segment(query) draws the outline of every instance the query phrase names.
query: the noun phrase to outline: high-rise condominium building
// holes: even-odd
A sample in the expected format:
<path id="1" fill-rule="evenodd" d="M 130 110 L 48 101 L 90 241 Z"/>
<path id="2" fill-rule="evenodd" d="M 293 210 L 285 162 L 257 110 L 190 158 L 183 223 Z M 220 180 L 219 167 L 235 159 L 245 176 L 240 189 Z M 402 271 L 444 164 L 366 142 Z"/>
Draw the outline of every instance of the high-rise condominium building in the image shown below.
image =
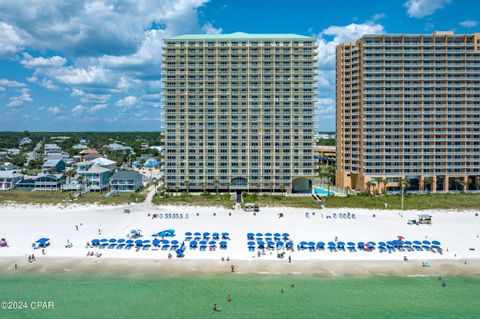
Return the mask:
<path id="1" fill-rule="evenodd" d="M 166 39 L 163 51 L 163 94 L 165 145 L 165 176 L 168 187 L 193 190 L 242 190 L 307 191 L 311 186 L 311 178 L 314 173 L 313 147 L 315 99 L 316 95 L 315 78 L 316 45 L 314 38 L 290 34 L 256 34 L 235 33 L 221 34 L 183 35 Z"/>
<path id="2" fill-rule="evenodd" d="M 479 188 L 480 176 L 480 34 L 456 35 L 451 32 L 437 32 L 427 35 L 366 35 L 357 41 L 337 46 L 336 84 L 337 88 L 337 185 L 363 191 L 399 190 L 401 183 L 406 180 L 408 189 L 423 191 L 441 191 L 470 190 Z"/>

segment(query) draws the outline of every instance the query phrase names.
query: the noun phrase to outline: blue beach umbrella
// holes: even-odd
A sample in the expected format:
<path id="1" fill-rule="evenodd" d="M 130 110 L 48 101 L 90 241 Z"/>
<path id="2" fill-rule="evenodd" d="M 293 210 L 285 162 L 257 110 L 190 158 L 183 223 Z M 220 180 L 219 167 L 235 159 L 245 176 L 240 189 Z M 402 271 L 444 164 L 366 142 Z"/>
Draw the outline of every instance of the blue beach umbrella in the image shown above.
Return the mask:
<path id="1" fill-rule="evenodd" d="M 376 243 L 371 241 L 367 243 L 369 244 L 368 245 L 372 247 L 373 247 L 377 244 Z"/>
<path id="2" fill-rule="evenodd" d="M 109 243 L 115 243 L 116 241 L 117 240 L 113 238 L 109 240 Z"/>
<path id="3" fill-rule="evenodd" d="M 209 232 L 205 232 L 204 231 L 203 236 L 206 237 L 210 236 L 210 233 Z"/>
<path id="4" fill-rule="evenodd" d="M 98 244 L 99 242 L 99 240 L 98 239 L 94 239 L 90 242 L 93 244 Z"/>
<path id="5" fill-rule="evenodd" d="M 393 241 L 387 241 L 387 245 L 391 246 L 395 246 L 395 242 Z"/>
<path id="6" fill-rule="evenodd" d="M 274 237 L 281 237 L 281 234 L 279 233 L 274 233 L 274 235 L 273 233 Z"/>
<path id="7" fill-rule="evenodd" d="M 143 241 L 141 240 L 136 240 L 135 243 L 137 245 L 142 245 L 143 243 Z"/>
<path id="8" fill-rule="evenodd" d="M 425 240 L 421 242 L 425 245 L 430 245 L 431 244 L 430 241 Z"/>
<path id="9" fill-rule="evenodd" d="M 227 232 L 222 232 L 222 236 L 229 236 L 229 233 Z"/>
<path id="10" fill-rule="evenodd" d="M 201 236 L 201 233 L 200 232 L 196 232 L 195 231 L 194 236 Z"/>
<path id="11" fill-rule="evenodd" d="M 261 233 L 256 233 L 257 238 L 258 237 L 262 237 L 264 235 Z"/>
<path id="12" fill-rule="evenodd" d="M 331 241 L 329 243 L 328 241 L 328 246 L 333 247 L 337 246 L 336 245 L 336 243 Z"/>
<path id="13" fill-rule="evenodd" d="M 266 245 L 265 244 L 265 242 L 263 241 L 259 241 L 256 243 L 260 246 Z"/>
<path id="14" fill-rule="evenodd" d="M 413 244 L 417 245 L 421 245 L 422 243 L 420 241 L 416 240 L 417 241 L 413 241 Z"/>
<path id="15" fill-rule="evenodd" d="M 253 238 L 254 237 L 254 233 L 247 233 L 247 237 L 249 238 Z"/>
<path id="16" fill-rule="evenodd" d="M 126 239 L 126 244 L 132 244 L 135 242 L 133 240 L 129 239 L 127 241 Z"/>
<path id="17" fill-rule="evenodd" d="M 337 244 L 337 246 L 341 247 L 345 246 L 345 243 L 341 241 L 340 240 Z"/>
<path id="18" fill-rule="evenodd" d="M 324 247 L 325 245 L 325 243 L 320 241 L 319 243 L 318 241 L 317 245 L 320 247 Z"/>
<path id="19" fill-rule="evenodd" d="M 208 244 L 211 245 L 216 245 L 216 241 L 212 240 L 211 242 L 210 240 Z"/>
<path id="20" fill-rule="evenodd" d="M 253 241 L 248 241 L 248 243 L 246 244 L 251 245 L 255 245 L 255 242 Z"/>
<path id="21" fill-rule="evenodd" d="M 173 245 L 178 245 L 179 244 L 178 240 L 172 240 L 171 243 Z"/>
<path id="22" fill-rule="evenodd" d="M 150 243 L 150 240 L 143 240 L 143 242 L 144 244 L 149 243 Z"/>
<path id="23" fill-rule="evenodd" d="M 203 240 L 199 242 L 201 246 L 202 245 L 206 245 L 207 243 L 207 241 L 205 240 Z"/>
<path id="24" fill-rule="evenodd" d="M 197 245 L 197 241 L 191 241 L 190 243 L 190 247 L 196 247 Z"/>
<path id="25" fill-rule="evenodd" d="M 356 245 L 355 244 L 354 242 L 348 242 L 347 245 L 352 247 Z"/>
<path id="26" fill-rule="evenodd" d="M 219 244 L 221 246 L 226 246 L 227 245 L 227 241 L 220 241 Z"/>
<path id="27" fill-rule="evenodd" d="M 438 241 L 434 240 L 433 242 L 432 240 L 432 244 L 438 246 L 439 246 L 442 244 Z"/>
<path id="28" fill-rule="evenodd" d="M 156 240 L 152 240 L 154 241 L 152 242 L 154 246 L 159 246 L 160 242 L 159 240 L 155 239 Z"/>
<path id="29" fill-rule="evenodd" d="M 125 239 L 119 239 L 118 238 L 117 243 L 124 243 L 125 241 Z"/>
<path id="30" fill-rule="evenodd" d="M 311 241 L 312 242 L 308 242 L 308 246 L 313 247 L 315 247 L 315 242 Z"/>
<path id="31" fill-rule="evenodd" d="M 298 244 L 300 244 L 300 246 L 304 246 L 308 244 L 307 243 L 306 241 L 302 241 Z"/>
<path id="32" fill-rule="evenodd" d="M 278 246 L 283 246 L 284 244 L 284 242 L 280 241 L 279 241 L 275 244 Z"/>
<path id="33" fill-rule="evenodd" d="M 160 243 L 165 244 L 169 244 L 170 243 L 169 240 L 164 239 L 160 241 L 162 242 Z"/>
<path id="34" fill-rule="evenodd" d="M 383 247 L 387 246 L 386 243 L 381 241 L 381 242 L 378 243 L 379 246 Z"/>
<path id="35" fill-rule="evenodd" d="M 186 231 L 185 236 L 192 236 L 192 233 L 191 232 L 187 232 Z"/>
<path id="36" fill-rule="evenodd" d="M 272 237 L 272 233 L 268 232 L 263 235 L 266 237 Z"/>
<path id="37" fill-rule="evenodd" d="M 212 234 L 213 237 L 218 237 L 219 235 L 219 233 L 215 232 L 213 233 Z"/>
<path id="38" fill-rule="evenodd" d="M 363 242 L 358 242 L 358 247 L 364 247 L 365 245 L 365 243 Z"/>
<path id="39" fill-rule="evenodd" d="M 109 242 L 108 241 L 108 239 L 104 239 L 106 238 L 98 240 L 103 243 Z"/>
<path id="40" fill-rule="evenodd" d="M 412 244 L 412 242 L 410 241 L 404 241 L 404 245 L 409 246 L 413 245 Z"/>
<path id="41" fill-rule="evenodd" d="M 292 241 L 288 241 L 287 243 L 286 241 L 286 246 L 290 246 L 289 247 L 293 246 L 293 242 Z"/>
<path id="42" fill-rule="evenodd" d="M 284 233 L 282 235 L 284 238 L 288 238 L 290 236 L 289 233 Z"/>
<path id="43" fill-rule="evenodd" d="M 161 236 L 159 234 L 159 233 L 155 233 L 150 236 L 155 237 Z"/>
<path id="44" fill-rule="evenodd" d="M 267 244 L 269 246 L 273 246 L 276 244 L 272 241 L 268 241 Z"/>

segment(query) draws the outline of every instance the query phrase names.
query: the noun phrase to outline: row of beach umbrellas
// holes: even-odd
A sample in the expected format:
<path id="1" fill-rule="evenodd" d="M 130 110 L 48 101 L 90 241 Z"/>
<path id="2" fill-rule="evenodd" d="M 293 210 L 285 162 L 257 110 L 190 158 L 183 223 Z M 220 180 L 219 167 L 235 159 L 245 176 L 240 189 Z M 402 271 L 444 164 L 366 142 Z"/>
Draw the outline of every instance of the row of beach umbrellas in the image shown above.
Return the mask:
<path id="1" fill-rule="evenodd" d="M 247 233 L 247 238 L 252 239 L 255 237 L 274 237 L 279 238 L 284 237 L 282 238 L 287 238 L 290 236 L 289 233 L 282 233 L 284 234 L 276 233 L 270 233 L 268 232 L 264 234 L 262 233 L 255 233 L 257 234 L 251 233 Z"/>
<path id="2" fill-rule="evenodd" d="M 186 236 L 204 237 L 205 238 L 212 236 L 213 237 L 219 237 L 220 235 L 223 237 L 228 237 L 229 235 L 229 233 L 228 232 L 224 232 L 220 233 L 216 232 L 211 233 L 209 232 L 204 232 L 203 234 L 200 232 L 193 232 L 195 233 L 190 232 L 186 232 L 185 235 Z"/>

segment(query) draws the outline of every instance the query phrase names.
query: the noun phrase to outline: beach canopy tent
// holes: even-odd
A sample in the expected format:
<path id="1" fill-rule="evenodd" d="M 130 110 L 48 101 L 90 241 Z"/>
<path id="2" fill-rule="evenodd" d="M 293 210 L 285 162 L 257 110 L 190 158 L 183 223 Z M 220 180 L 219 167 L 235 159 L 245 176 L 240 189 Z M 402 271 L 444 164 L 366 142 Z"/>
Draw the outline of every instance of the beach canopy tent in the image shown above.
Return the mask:
<path id="1" fill-rule="evenodd" d="M 50 239 L 48 238 L 40 238 L 34 243 L 34 247 L 37 248 L 44 248 L 49 246 L 50 244 Z"/>

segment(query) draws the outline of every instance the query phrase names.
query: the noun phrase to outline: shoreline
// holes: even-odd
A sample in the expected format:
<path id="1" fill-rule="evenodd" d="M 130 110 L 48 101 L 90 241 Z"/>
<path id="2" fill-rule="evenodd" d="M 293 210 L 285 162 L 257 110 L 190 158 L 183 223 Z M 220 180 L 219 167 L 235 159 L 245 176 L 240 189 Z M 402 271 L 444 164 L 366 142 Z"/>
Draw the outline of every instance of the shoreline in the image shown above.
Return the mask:
<path id="1" fill-rule="evenodd" d="M 290 264 L 285 260 L 278 261 L 264 260 L 249 261 L 241 260 L 222 261 L 201 259 L 193 260 L 162 260 L 158 259 L 100 258 L 91 259 L 84 257 L 49 257 L 41 256 L 33 263 L 26 262 L 26 257 L 0 257 L 0 273 L 46 274 L 107 275 L 132 276 L 144 276 L 148 277 L 163 276 L 171 277 L 188 275 L 213 276 L 221 274 L 228 275 L 278 275 L 317 276 L 330 278 L 341 277 L 361 278 L 374 276 L 397 277 L 428 276 L 480 276 L 480 259 L 469 259 L 465 265 L 465 260 L 453 260 L 447 259 L 429 260 L 430 267 L 424 268 L 421 261 L 417 260 L 405 262 L 401 261 L 379 260 L 351 260 L 333 261 L 305 260 L 295 261 Z M 235 273 L 231 273 L 231 265 L 235 265 Z M 13 268 L 16 263 L 19 269 Z"/>

